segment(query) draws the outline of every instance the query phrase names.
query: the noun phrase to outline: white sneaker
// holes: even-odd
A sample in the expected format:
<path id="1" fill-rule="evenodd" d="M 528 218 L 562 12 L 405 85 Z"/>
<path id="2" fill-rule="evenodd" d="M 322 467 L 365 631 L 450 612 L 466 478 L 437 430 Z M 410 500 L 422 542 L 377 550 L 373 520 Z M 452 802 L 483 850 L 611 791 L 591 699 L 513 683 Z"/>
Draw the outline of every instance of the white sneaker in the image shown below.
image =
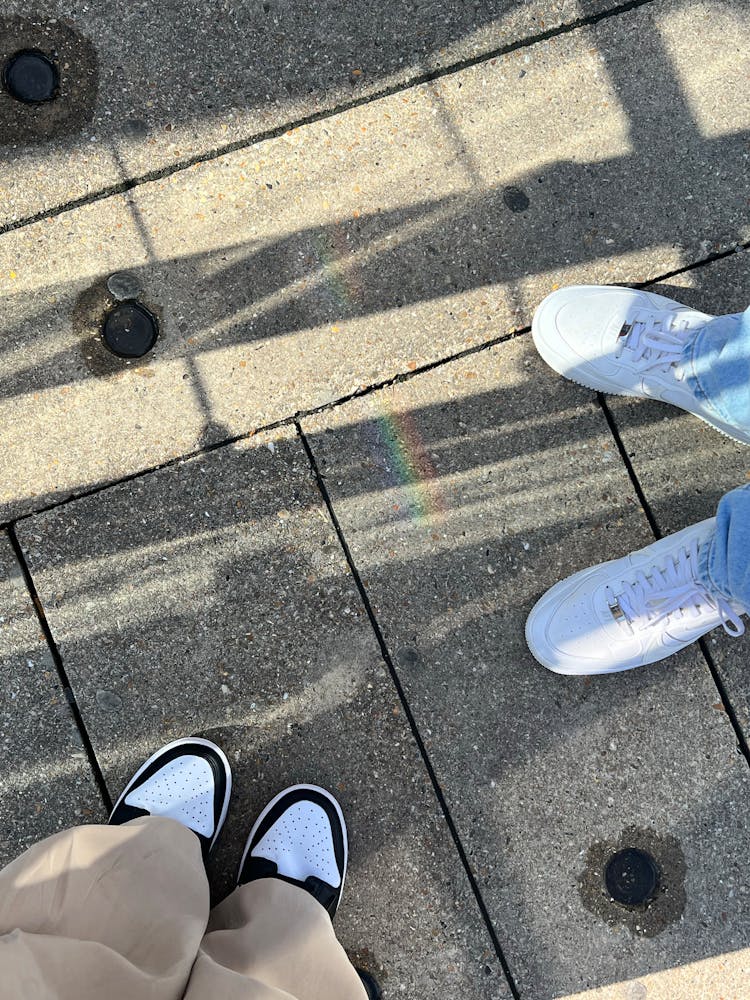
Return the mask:
<path id="1" fill-rule="evenodd" d="M 135 773 L 115 804 L 108 822 L 112 825 L 120 825 L 144 816 L 159 816 L 173 819 L 192 830 L 198 836 L 205 861 L 213 850 L 226 818 L 232 789 L 231 768 L 224 752 L 213 742 L 199 737 L 191 737 L 174 741 L 164 746 L 150 757 Z"/>
<path id="2" fill-rule="evenodd" d="M 340 902 L 348 865 L 348 842 L 346 825 L 340 805 L 330 792 L 317 786 L 301 784 L 283 790 L 265 807 L 249 834 L 239 869 L 238 886 L 263 878 L 277 878 L 290 883 L 308 892 L 324 907 L 333 919 Z"/>
<path id="3" fill-rule="evenodd" d="M 715 517 L 696 524 L 621 558 L 582 571 L 560 582 L 547 591 L 531 611 L 526 626 L 526 638 L 532 654 L 544 666 L 560 674 L 590 675 L 625 670 L 661 660 L 684 648 L 721 623 L 729 635 L 738 636 L 744 633 L 743 608 L 708 590 L 697 578 L 701 548 L 711 540 L 715 529 Z"/>
<path id="4" fill-rule="evenodd" d="M 685 346 L 713 316 L 696 311 L 655 293 L 619 287 L 595 286 L 572 286 L 552 292 L 538 307 L 532 320 L 532 335 L 539 354 L 555 371 L 589 388 L 606 393 L 653 398 L 675 405 L 696 415 L 718 430 L 741 443 L 750 444 L 750 430 L 726 422 L 705 402 L 694 395 L 689 386 L 682 363 L 682 353 Z"/>

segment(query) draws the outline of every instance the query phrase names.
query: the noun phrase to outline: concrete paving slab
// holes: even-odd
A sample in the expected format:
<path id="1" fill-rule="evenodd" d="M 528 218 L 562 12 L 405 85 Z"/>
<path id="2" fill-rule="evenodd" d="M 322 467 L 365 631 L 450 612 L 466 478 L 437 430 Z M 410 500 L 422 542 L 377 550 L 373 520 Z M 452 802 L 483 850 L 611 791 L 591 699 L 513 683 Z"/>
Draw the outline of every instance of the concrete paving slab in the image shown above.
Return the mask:
<path id="1" fill-rule="evenodd" d="M 621 555 L 649 541 L 650 533 L 595 397 L 548 371 L 527 335 L 302 422 L 372 604 L 523 999 L 544 1000 L 593 991 L 608 1000 L 647 996 L 622 990 L 634 980 L 696 965 L 706 989 L 674 995 L 726 997 L 721 969 L 749 943 L 746 884 L 748 773 L 726 716 L 714 708 L 717 692 L 703 659 L 692 650 L 662 666 L 599 678 L 565 678 L 547 672 L 532 659 L 524 640 L 525 619 L 535 600 L 554 582 L 587 565 Z M 629 911 L 609 902 L 603 891 L 602 866 L 613 851 L 639 845 L 657 857 L 666 891 L 644 912 Z"/>
<path id="2" fill-rule="evenodd" d="M 610 397 L 609 404 L 623 440 L 660 531 L 667 534 L 715 514 L 718 501 L 725 492 L 750 481 L 750 449 L 723 436 L 691 415 L 658 402 Z M 744 252 L 670 280 L 654 287 L 658 292 L 710 313 L 740 312 L 750 303 L 750 253 Z M 719 628 L 707 638 L 711 654 L 723 678 L 730 701 L 746 734 L 750 739 L 750 690 L 747 679 L 747 664 L 750 657 L 750 635 L 733 640 Z"/>
<path id="3" fill-rule="evenodd" d="M 37 841 L 69 826 L 87 822 L 101 822 L 104 817 L 102 805 L 75 722 L 60 684 L 51 654 L 39 627 L 21 571 L 7 535 L 0 532 L 0 671 L 2 675 L 2 690 L 0 694 L 0 867 L 4 866 Z"/>
<path id="4" fill-rule="evenodd" d="M 750 951 L 744 949 L 724 956 L 675 968 L 636 979 L 625 981 L 612 987 L 583 992 L 559 1000 L 674 1000 L 678 998 L 718 998 L 722 1000 L 741 1000 L 747 993 L 747 985 L 750 980 Z"/>
<path id="5" fill-rule="evenodd" d="M 46 106 L 21 106 L 0 90 L 0 188 L 3 223 L 25 218 L 118 183 L 205 156 L 284 125 L 405 84 L 423 74 L 468 59 L 617 6 L 616 0 L 486 0 L 457 4 L 439 0 L 403 0 L 397 3 L 374 3 L 368 0 L 302 2 L 247 0 L 217 3 L 204 13 L 187 4 L 130 2 L 117 8 L 100 0 L 82 6 L 59 0 L 45 4 L 43 17 L 18 0 L 7 0 L 0 18 L 0 66 L 18 49 L 30 47 L 56 53 L 60 72 L 60 98 Z"/>
<path id="6" fill-rule="evenodd" d="M 342 397 L 529 323 L 534 306 L 556 283 L 647 280 L 750 235 L 746 205 L 747 141 L 750 107 L 737 81 L 750 51 L 750 26 L 744 19 L 728 34 L 717 33 L 727 20 L 699 20 L 704 7 L 690 8 L 702 25 L 701 72 L 713 86 L 680 104 L 680 81 L 695 61 L 682 7 L 659 3 L 301 129 L 267 143 L 0 237 L 0 291 L 5 302 L 0 327 L 0 522 L 67 496 Z M 161 324 L 160 340 L 143 365 L 123 363 L 107 353 L 97 336 L 110 301 L 106 277 L 121 269 L 133 271 Z M 695 150 L 692 158 L 674 157 L 675 147 Z M 714 121 L 711 136 L 701 137 L 705 117 Z M 632 43 L 638 37 L 640 56 L 634 67 Z M 663 128 L 665 103 L 671 108 L 669 129 Z"/>
<path id="7" fill-rule="evenodd" d="M 230 888 L 251 822 L 269 797 L 290 783 L 310 781 L 327 785 L 340 797 L 349 822 L 352 845 L 351 877 L 337 922 L 344 944 L 383 981 L 387 996 L 505 998 L 509 995 L 480 915 L 319 494 L 299 439 L 288 430 L 178 465 L 22 523 L 19 534 L 102 768 L 113 795 L 146 754 L 172 737 L 196 731 L 218 741 L 228 753 L 234 770 L 236 791 L 222 847 L 212 869 L 217 895 Z"/>

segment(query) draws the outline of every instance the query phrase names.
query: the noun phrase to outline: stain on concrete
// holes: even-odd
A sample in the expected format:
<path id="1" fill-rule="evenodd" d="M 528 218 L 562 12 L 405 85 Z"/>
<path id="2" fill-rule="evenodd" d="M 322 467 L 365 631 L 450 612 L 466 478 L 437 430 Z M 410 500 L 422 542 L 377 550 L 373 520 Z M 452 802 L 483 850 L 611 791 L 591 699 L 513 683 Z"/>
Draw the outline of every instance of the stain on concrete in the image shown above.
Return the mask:
<path id="1" fill-rule="evenodd" d="M 29 49 L 41 51 L 53 64 L 59 77 L 58 92 L 54 100 L 38 104 L 25 104 L 15 99 L 4 89 L 0 87 L 0 147 L 35 144 L 78 133 L 93 119 L 98 89 L 99 74 L 97 54 L 91 42 L 63 20 L 37 17 L 0 17 L 0 69 L 17 53 Z"/>
<path id="2" fill-rule="evenodd" d="M 91 374 L 100 377 L 116 377 L 129 367 L 142 368 L 153 360 L 163 339 L 163 310 L 142 296 L 138 300 L 156 319 L 159 330 L 159 336 L 153 349 L 142 357 L 130 359 L 118 357 L 107 348 L 102 339 L 102 326 L 108 312 L 118 303 L 107 287 L 108 276 L 104 276 L 84 290 L 76 299 L 71 318 L 73 328 L 79 338 L 79 347 L 84 364 Z"/>
<path id="3" fill-rule="evenodd" d="M 588 850 L 584 869 L 578 880 L 579 890 L 584 906 L 610 926 L 624 926 L 637 936 L 654 937 L 680 918 L 686 903 L 685 886 L 686 864 L 679 842 L 670 835 L 662 835 L 651 829 L 632 826 L 624 829 L 615 842 L 596 841 Z M 605 887 L 604 873 L 607 862 L 616 853 L 627 848 L 637 848 L 651 854 L 657 863 L 660 874 L 659 888 L 652 900 L 639 907 L 624 906 L 611 899 Z"/>
<path id="4" fill-rule="evenodd" d="M 514 186 L 508 186 L 503 189 L 503 203 L 513 212 L 522 212 L 528 209 L 530 205 L 530 199 L 522 189 Z"/>

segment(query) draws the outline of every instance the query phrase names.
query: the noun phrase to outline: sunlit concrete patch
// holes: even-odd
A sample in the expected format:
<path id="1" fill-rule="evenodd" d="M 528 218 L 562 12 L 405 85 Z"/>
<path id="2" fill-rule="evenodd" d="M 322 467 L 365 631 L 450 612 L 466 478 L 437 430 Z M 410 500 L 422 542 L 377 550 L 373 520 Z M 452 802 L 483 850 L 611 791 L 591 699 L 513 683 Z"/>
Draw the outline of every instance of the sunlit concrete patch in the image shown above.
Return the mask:
<path id="1" fill-rule="evenodd" d="M 715 514 L 720 497 L 733 488 L 750 482 L 750 448 L 726 438 L 695 417 L 668 405 L 646 400 L 627 400 L 612 397 L 610 406 L 660 531 L 670 533 Z M 653 290 L 710 314 L 741 312 L 750 302 L 750 253 L 744 252 L 656 286 Z M 747 665 L 750 654 L 750 633 L 734 639 L 718 628 L 707 637 L 708 646 L 726 685 L 729 698 L 747 738 L 750 738 L 750 692 L 747 681 Z M 717 696 L 713 710 L 723 714 L 725 707 Z"/>
<path id="2" fill-rule="evenodd" d="M 59 830 L 79 823 L 103 821 L 103 810 L 82 743 L 48 647 L 38 625 L 30 597 L 7 535 L 0 533 L 0 665 L 2 676 L 0 695 L 0 865 L 7 864 L 35 842 Z"/>
<path id="3" fill-rule="evenodd" d="M 691 0 L 668 12 L 657 11 L 655 21 L 670 71 L 675 75 L 687 106 L 701 136 L 717 138 L 750 129 L 750 101 L 734 103 L 739 94 L 747 94 L 750 81 L 750 25 L 744 5 L 725 0 L 710 3 L 705 0 Z M 733 70 L 728 74 L 723 73 L 717 63 L 705 61 L 697 55 L 689 39 L 703 38 L 705 32 L 721 38 L 723 62 Z"/>
<path id="4" fill-rule="evenodd" d="M 110 481 L 116 468 L 120 477 L 130 471 L 173 458 L 198 445 L 205 426 L 205 416 L 195 394 L 189 368 L 179 361 L 147 368 L 139 365 L 108 378 L 106 390 L 92 377 L 5 400 L 0 407 L 24 434 L 4 434 L 4 450 L 0 459 L 0 494 L 5 515 L 42 505 L 50 499 L 64 497 L 82 486 Z M 164 392 L 165 379 L 171 389 Z"/>
<path id="5" fill-rule="evenodd" d="M 301 422 L 426 745 L 522 997 L 546 1000 L 615 984 L 747 948 L 746 824 L 750 777 L 725 714 L 715 709 L 716 688 L 697 649 L 651 668 L 598 678 L 563 678 L 534 662 L 524 641 L 524 623 L 533 604 L 549 586 L 579 569 L 639 548 L 653 538 L 595 396 L 547 370 L 527 337 L 521 337 Z M 648 850 L 661 864 L 665 896 L 643 920 L 616 921 L 591 873 L 609 854 L 627 846 Z"/>
<path id="6" fill-rule="evenodd" d="M 741 949 L 697 962 L 689 963 L 646 976 L 617 983 L 607 987 L 559 997 L 554 1000 L 675 1000 L 682 997 L 691 1000 L 745 1000 L 750 984 L 750 949 Z"/>
<path id="7" fill-rule="evenodd" d="M 741 132 L 715 140 L 699 137 L 688 114 L 673 114 L 665 131 L 659 86 L 672 100 L 676 84 L 662 71 L 642 78 L 631 57 L 634 36 L 653 47 L 658 36 L 650 6 L 468 69 L 356 109 L 0 237 L 0 392 L 2 521 L 69 495 L 335 401 L 367 387 L 528 325 L 537 302 L 559 283 L 644 281 L 748 237 L 745 138 Z M 143 365 L 99 361 L 96 320 L 112 272 L 131 271 L 142 289 L 142 301 L 159 320 L 159 339 Z M 728 76 L 732 70 L 707 34 L 701 58 Z M 695 150 L 692 157 L 674 157 L 675 147 Z"/>
<path id="8" fill-rule="evenodd" d="M 476 66 L 462 73 L 459 80 L 449 77 L 437 80 L 431 87 L 436 119 L 443 121 L 454 140 L 457 159 L 464 164 L 467 179 L 477 186 L 490 187 L 501 177 L 510 184 L 506 166 L 514 160 L 518 165 L 518 179 L 532 200 L 538 192 L 526 183 L 527 177 L 541 175 L 564 162 L 584 165 L 633 155 L 629 126 L 630 108 L 623 105 L 607 71 L 608 60 L 615 56 L 606 49 L 617 44 L 617 28 L 608 29 L 601 52 L 596 45 L 564 44 L 557 39 L 539 44 L 532 50 L 519 50 L 498 61 Z M 487 132 L 487 120 L 494 120 L 491 137 Z M 593 43 L 596 35 L 583 33 Z"/>
<path id="9" fill-rule="evenodd" d="M 220 742 L 233 766 L 235 796 L 211 878 L 217 895 L 231 888 L 244 841 L 260 807 L 280 788 L 302 781 L 325 784 L 342 800 L 350 832 L 353 860 L 337 928 L 346 946 L 363 959 L 392 994 L 443 1000 L 447 995 L 478 1000 L 508 1000 L 509 993 L 475 901 L 314 479 L 303 446 L 292 430 L 281 430 L 178 464 L 22 522 L 18 534 L 112 796 L 144 757 L 171 738 L 197 732 Z"/>
<path id="10" fill-rule="evenodd" d="M 618 6 L 615 0 L 535 0 L 519 4 L 503 0 L 480 0 L 469 5 L 445 2 L 373 5 L 369 0 L 298 2 L 222 2 L 196 21 L 195 10 L 180 5 L 114 8 L 103 0 L 94 0 L 81 9 L 59 0 L 45 4 L 43 18 L 20 0 L 9 0 L 3 5 L 2 36 L 11 45 L 53 49 L 63 71 L 63 94 L 67 115 L 47 117 L 27 113 L 0 130 L 0 189 L 5 193 L 0 210 L 2 221 L 23 218 L 117 183 L 206 155 L 305 117 L 334 109 L 405 84 L 428 71 L 455 64 L 585 16 Z M 0 97 L 0 122 L 5 120 Z"/>

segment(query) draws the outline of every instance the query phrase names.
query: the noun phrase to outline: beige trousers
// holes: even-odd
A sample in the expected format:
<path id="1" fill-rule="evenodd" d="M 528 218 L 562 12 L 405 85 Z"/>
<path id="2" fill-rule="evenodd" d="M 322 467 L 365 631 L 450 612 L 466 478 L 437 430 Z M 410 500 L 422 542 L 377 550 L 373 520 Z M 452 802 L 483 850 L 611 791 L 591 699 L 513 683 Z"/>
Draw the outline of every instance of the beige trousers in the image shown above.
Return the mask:
<path id="1" fill-rule="evenodd" d="M 58 834 L 36 845 L 0 873 L 0 998 L 10 1000 L 204 1000 L 366 1000 L 366 991 L 336 938 L 327 912 L 305 891 L 276 879 L 263 879 L 238 888 L 209 914 L 209 890 L 197 837 L 177 822 L 161 818 L 142 818 L 122 826 L 83 826 Z"/>

